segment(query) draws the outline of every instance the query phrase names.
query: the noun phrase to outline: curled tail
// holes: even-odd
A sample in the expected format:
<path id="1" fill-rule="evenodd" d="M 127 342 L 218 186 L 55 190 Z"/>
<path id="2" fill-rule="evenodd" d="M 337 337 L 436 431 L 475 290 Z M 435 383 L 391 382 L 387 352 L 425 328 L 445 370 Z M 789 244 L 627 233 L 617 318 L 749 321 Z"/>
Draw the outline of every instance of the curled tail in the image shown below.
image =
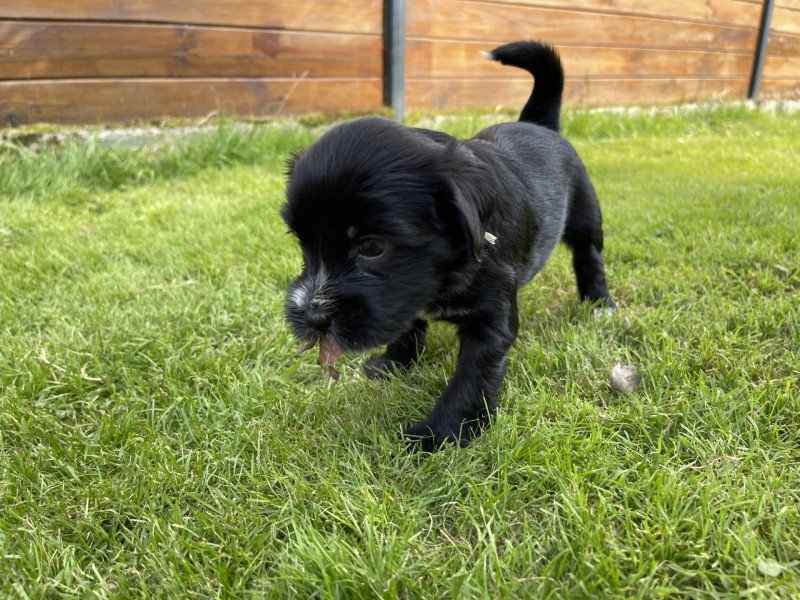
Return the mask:
<path id="1" fill-rule="evenodd" d="M 497 48 L 488 53 L 487 57 L 500 63 L 524 69 L 531 73 L 535 80 L 532 92 L 519 117 L 519 121 L 530 122 L 557 131 L 559 126 L 561 103 L 564 84 L 564 73 L 560 57 L 554 47 L 534 41 L 528 42 L 513 42 Z"/>

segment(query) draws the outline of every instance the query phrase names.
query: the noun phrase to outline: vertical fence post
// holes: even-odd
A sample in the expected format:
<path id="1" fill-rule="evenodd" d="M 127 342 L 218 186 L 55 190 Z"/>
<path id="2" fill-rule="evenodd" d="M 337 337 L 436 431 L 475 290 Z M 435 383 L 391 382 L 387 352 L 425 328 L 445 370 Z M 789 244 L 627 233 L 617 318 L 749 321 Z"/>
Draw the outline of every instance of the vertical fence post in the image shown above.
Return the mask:
<path id="1" fill-rule="evenodd" d="M 768 39 L 774 0 L 764 0 L 758 37 L 752 72 L 748 92 L 748 98 L 753 101 L 757 100 L 764 62 L 766 57 Z"/>
<path id="2" fill-rule="evenodd" d="M 392 108 L 398 122 L 403 120 L 405 108 L 405 52 L 406 30 L 406 0 L 384 0 L 384 103 Z"/>

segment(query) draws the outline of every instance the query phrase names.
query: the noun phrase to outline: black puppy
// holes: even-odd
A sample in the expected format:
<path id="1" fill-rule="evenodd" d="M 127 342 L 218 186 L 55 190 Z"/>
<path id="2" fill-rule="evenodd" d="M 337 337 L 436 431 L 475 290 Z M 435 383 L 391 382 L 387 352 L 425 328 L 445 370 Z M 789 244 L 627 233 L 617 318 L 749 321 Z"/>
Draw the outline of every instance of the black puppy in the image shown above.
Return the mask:
<path id="1" fill-rule="evenodd" d="M 468 141 L 459 141 L 444 133 L 407 127 L 383 118 L 362 118 L 336 126 L 291 161 L 283 218 L 300 243 L 304 260 L 303 272 L 289 289 L 286 312 L 297 337 L 309 342 L 323 338 L 345 351 L 367 349 L 388 343 L 385 353 L 365 363 L 367 376 L 376 377 L 410 368 L 422 352 L 428 320 L 444 320 L 458 325 L 460 348 L 457 369 L 427 419 L 405 430 L 407 437 L 430 452 L 446 441 L 465 445 L 496 410 L 496 397 L 518 327 L 517 293 L 544 265 L 560 239 L 571 246 L 580 299 L 613 307 L 604 276 L 601 212 L 587 171 L 572 146 L 558 133 L 564 75 L 559 56 L 552 47 L 534 42 L 515 42 L 496 49 L 487 56 L 494 60 L 528 70 L 535 78 L 535 87 L 517 122 L 489 127 Z"/>

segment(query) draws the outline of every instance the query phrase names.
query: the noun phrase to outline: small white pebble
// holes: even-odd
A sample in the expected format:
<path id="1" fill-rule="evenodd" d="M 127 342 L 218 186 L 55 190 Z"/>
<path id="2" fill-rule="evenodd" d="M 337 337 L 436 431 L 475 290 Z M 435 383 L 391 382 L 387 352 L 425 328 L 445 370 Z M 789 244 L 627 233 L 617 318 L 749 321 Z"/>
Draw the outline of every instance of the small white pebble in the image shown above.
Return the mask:
<path id="1" fill-rule="evenodd" d="M 633 392 L 640 383 L 642 378 L 638 373 L 636 368 L 632 365 L 626 365 L 616 364 L 612 369 L 610 381 L 612 388 L 617 392 L 623 394 L 629 394 Z"/>

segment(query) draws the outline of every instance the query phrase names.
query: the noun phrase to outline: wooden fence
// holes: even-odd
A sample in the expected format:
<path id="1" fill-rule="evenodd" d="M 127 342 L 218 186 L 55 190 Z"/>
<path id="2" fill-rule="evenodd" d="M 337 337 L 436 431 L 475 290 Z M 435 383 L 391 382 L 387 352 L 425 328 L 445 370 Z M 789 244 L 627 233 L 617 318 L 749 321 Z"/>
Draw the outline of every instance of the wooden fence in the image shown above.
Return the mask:
<path id="1" fill-rule="evenodd" d="M 761 88 L 765 97 L 779 98 L 783 97 L 800 98 L 800 0 L 777 0 L 772 17 L 768 49 L 764 75 Z"/>
<path id="2" fill-rule="evenodd" d="M 72 0 L 0 0 L 0 119 L 5 126 L 39 122 L 83 123 L 118 122 L 165 117 L 195 117 L 218 111 L 243 115 L 374 110 L 383 105 L 383 0 Z M 566 101 L 573 105 L 639 104 L 744 97 L 752 68 L 762 2 L 734 0 L 407 0 L 406 105 L 413 109 L 519 106 L 530 91 L 530 78 L 522 72 L 485 61 L 478 52 L 515 39 L 538 39 L 555 44 L 562 53 L 567 73 Z M 800 0 L 777 0 L 761 91 L 765 96 L 797 96 L 800 88 Z"/>

